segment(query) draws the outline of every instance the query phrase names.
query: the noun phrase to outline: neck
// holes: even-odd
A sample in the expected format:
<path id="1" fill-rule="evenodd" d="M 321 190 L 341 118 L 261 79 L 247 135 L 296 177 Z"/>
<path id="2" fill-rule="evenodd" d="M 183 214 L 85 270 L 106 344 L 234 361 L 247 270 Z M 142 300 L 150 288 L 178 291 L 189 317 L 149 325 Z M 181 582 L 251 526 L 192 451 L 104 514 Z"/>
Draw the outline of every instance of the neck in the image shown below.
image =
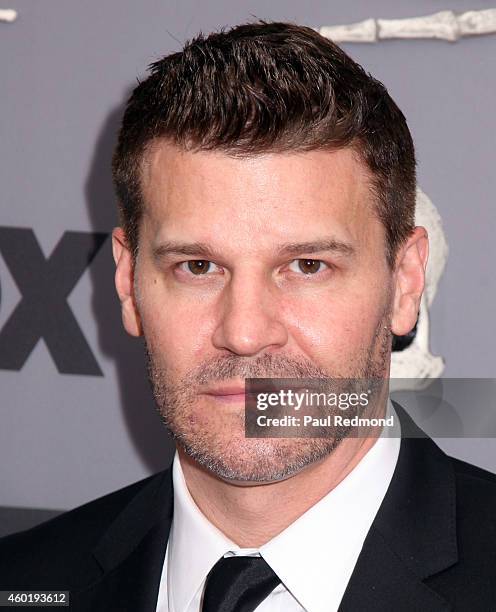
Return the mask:
<path id="1" fill-rule="evenodd" d="M 329 456 L 305 468 L 300 472 L 285 480 L 264 484 L 242 485 L 220 479 L 200 465 L 178 447 L 178 452 L 187 487 L 194 501 L 208 520 L 232 541 L 242 548 L 258 548 L 280 533 L 339 484 L 356 466 L 375 443 L 380 432 L 376 432 L 374 436 L 365 438 L 345 438 Z"/>

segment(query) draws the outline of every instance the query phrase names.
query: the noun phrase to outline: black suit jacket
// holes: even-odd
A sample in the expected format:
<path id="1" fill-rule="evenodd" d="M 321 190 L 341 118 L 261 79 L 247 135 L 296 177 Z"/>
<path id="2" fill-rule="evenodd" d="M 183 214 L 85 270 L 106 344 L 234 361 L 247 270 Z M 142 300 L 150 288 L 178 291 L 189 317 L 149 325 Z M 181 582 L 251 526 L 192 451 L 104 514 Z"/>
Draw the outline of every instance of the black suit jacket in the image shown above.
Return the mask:
<path id="1" fill-rule="evenodd" d="M 449 457 L 429 438 L 406 438 L 402 440 L 397 466 L 386 495 L 369 532 L 340 606 L 340 612 L 436 612 L 452 610 L 471 612 L 496 610 L 496 475 Z M 78 612 L 155 612 L 160 578 L 173 511 L 172 470 L 168 469 L 59 516 L 37 527 L 0 539 L 0 590 L 57 589 L 70 591 L 71 609 Z M 418 435 L 419 431 L 401 407 L 395 404 L 404 431 Z"/>

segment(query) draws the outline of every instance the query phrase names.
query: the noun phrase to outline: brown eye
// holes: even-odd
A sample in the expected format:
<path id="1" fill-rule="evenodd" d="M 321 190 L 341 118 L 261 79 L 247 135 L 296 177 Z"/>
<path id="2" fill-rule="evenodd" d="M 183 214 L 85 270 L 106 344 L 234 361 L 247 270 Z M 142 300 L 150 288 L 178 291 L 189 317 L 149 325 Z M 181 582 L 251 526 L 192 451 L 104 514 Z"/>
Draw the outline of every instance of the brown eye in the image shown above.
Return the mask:
<path id="1" fill-rule="evenodd" d="M 306 259 L 299 259 L 298 262 L 298 266 L 301 271 L 305 274 L 314 274 L 319 271 L 322 263 L 320 260 Z"/>
<path id="2" fill-rule="evenodd" d="M 191 273 L 195 275 L 199 275 L 204 274 L 208 271 L 211 265 L 209 261 L 205 260 L 192 260 L 187 262 L 188 268 Z"/>

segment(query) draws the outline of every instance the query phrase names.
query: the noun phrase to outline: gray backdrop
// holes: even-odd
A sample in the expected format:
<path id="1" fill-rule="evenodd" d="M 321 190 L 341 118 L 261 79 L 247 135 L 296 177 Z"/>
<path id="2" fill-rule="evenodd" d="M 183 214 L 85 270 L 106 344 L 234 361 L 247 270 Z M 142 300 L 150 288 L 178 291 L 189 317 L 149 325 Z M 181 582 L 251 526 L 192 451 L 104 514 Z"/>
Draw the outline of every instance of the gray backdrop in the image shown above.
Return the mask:
<path id="1" fill-rule="evenodd" d="M 140 342 L 124 336 L 114 290 L 110 240 L 105 242 L 87 268 L 78 260 L 92 252 L 87 235 L 68 234 L 52 261 L 48 258 L 65 232 L 108 233 L 116 222 L 109 164 L 123 101 L 150 61 L 179 48 L 182 42 L 196 34 L 256 17 L 294 21 L 312 26 L 348 23 L 372 16 L 389 18 L 425 15 L 446 8 L 461 10 L 490 7 L 492 2 L 446 2 L 394 0 L 337 2 L 330 0 L 305 3 L 294 0 L 213 0 L 206 2 L 187 0 L 115 0 L 76 2 L 72 0 L 2 0 L 2 8 L 16 8 L 20 16 L 14 25 L 0 24 L 0 244 L 3 250 L 0 259 L 0 481 L 0 505 L 64 509 L 75 506 L 161 469 L 170 460 L 171 444 L 155 413 L 145 377 Z M 370 45 L 344 45 L 351 55 L 385 84 L 406 115 L 415 140 L 419 162 L 419 184 L 432 199 L 442 215 L 451 255 L 431 313 L 433 352 L 446 358 L 446 377 L 495 377 L 494 340 L 495 265 L 496 155 L 494 147 L 496 95 L 495 69 L 496 39 L 495 35 L 450 42 L 434 41 L 391 41 Z M 496 445 L 493 439 L 443 440 L 439 443 L 451 453 L 496 471 Z M 12 315 L 23 298 L 24 302 L 13 324 Z M 65 292 L 74 318 L 63 306 Z M 50 340 L 35 343 L 42 330 Z"/>

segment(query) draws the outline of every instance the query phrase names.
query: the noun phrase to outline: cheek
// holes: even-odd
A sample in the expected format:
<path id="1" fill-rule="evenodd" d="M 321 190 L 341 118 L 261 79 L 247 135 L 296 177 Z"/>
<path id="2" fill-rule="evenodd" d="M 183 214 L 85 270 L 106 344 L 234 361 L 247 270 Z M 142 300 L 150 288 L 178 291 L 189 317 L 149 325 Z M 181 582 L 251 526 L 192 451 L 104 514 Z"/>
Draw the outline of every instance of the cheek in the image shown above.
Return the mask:
<path id="1" fill-rule="evenodd" d="M 294 303 L 285 307 L 285 315 L 289 325 L 291 335 L 294 339 L 295 344 L 308 355 L 319 363 L 345 361 L 361 352 L 370 345 L 382 313 L 382 305 L 378 299 L 370 295 L 364 296 L 361 292 L 357 292 L 344 299 L 332 298 L 326 299 L 319 295 L 318 299 L 307 300 L 303 303 Z"/>
<path id="2" fill-rule="evenodd" d="M 154 279 L 140 290 L 139 310 L 145 338 L 150 348 L 163 365 L 179 372 L 189 369 L 206 357 L 206 350 L 214 328 L 213 320 L 204 304 L 190 303 L 180 300 L 160 286 L 160 282 Z"/>

